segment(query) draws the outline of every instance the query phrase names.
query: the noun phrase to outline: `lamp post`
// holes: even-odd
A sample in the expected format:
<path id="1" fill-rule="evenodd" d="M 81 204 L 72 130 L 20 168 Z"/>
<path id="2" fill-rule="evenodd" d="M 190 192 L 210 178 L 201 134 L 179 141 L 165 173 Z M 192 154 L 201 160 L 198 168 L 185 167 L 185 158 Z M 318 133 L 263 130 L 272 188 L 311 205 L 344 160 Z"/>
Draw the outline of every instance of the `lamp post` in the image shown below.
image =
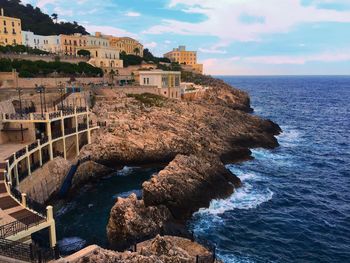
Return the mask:
<path id="1" fill-rule="evenodd" d="M 44 117 L 43 110 L 43 101 L 42 99 L 43 87 L 41 86 L 37 87 L 36 86 L 36 90 L 40 95 L 40 99 L 41 109 L 41 113 L 42 117 Z"/>
<path id="2" fill-rule="evenodd" d="M 22 92 L 22 89 L 18 87 L 17 86 L 16 91 L 18 91 L 19 100 L 20 106 L 20 112 L 21 118 L 23 117 L 22 102 L 21 96 Z M 23 143 L 24 141 L 23 126 L 22 122 L 20 125 L 21 133 L 21 142 Z"/>
<path id="3" fill-rule="evenodd" d="M 61 96 L 61 110 L 63 110 L 63 93 L 64 89 L 65 88 L 61 87 L 59 89 Z"/>

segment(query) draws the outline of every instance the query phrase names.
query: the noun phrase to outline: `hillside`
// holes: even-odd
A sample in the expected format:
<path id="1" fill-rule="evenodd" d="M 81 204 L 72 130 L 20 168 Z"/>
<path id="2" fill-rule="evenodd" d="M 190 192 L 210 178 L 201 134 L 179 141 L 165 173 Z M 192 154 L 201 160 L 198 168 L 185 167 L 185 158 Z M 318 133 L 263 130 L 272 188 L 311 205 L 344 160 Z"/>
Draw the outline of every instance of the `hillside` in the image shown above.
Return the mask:
<path id="1" fill-rule="evenodd" d="M 74 21 L 73 23 L 67 22 L 63 22 L 55 23 L 51 17 L 40 10 L 40 8 L 34 8 L 31 4 L 23 5 L 20 0 L 0 0 L 0 7 L 4 9 L 5 13 L 5 16 L 9 16 L 19 18 L 22 20 L 22 30 L 31 31 L 37 34 L 42 35 L 49 35 L 70 34 L 77 33 L 88 34 L 84 27 L 80 25 Z"/>

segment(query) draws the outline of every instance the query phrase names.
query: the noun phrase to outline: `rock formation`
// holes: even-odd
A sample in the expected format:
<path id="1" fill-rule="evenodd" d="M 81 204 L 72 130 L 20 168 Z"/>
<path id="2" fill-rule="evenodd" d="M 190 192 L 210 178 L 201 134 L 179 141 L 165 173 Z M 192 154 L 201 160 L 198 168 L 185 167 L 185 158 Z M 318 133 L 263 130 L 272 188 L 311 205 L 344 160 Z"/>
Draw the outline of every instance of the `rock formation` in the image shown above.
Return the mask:
<path id="1" fill-rule="evenodd" d="M 82 155 L 90 155 L 93 159 L 106 164 L 121 165 L 160 162 L 170 162 L 167 167 L 156 176 L 143 184 L 143 200 L 137 200 L 135 196 L 124 199 L 119 198 L 112 209 L 107 229 L 107 235 L 111 244 L 116 247 L 124 247 L 132 241 L 140 239 L 160 233 L 169 225 L 183 223 L 199 208 L 208 206 L 210 201 L 215 198 L 224 198 L 233 193 L 235 187 L 240 186 L 240 180 L 224 168 L 224 163 L 243 160 L 250 158 L 250 148 L 260 147 L 271 148 L 278 146 L 275 136 L 282 132 L 277 124 L 250 114 L 251 111 L 249 97 L 246 93 L 232 88 L 221 81 L 205 78 L 204 82 L 211 83 L 214 88 L 207 90 L 200 99 L 191 102 L 170 100 L 152 95 L 152 100 L 126 96 L 110 89 L 98 90 L 99 99 L 93 110 L 98 121 L 106 121 L 107 126 L 96 132 L 92 144 L 84 147 Z"/>
<path id="2" fill-rule="evenodd" d="M 93 161 L 87 161 L 80 165 L 77 170 L 73 178 L 72 183 L 72 188 L 76 188 L 85 183 L 92 180 L 96 180 L 97 178 L 105 176 L 113 172 L 113 169 L 112 169 L 108 167 L 97 163 Z"/>
<path id="3" fill-rule="evenodd" d="M 115 248 L 123 248 L 140 240 L 153 237 L 162 229 L 164 224 L 172 218 L 169 210 L 164 206 L 145 206 L 143 200 L 137 200 L 135 193 L 126 198 L 118 198 L 114 207 L 112 208 L 107 231 L 110 244 Z"/>
<path id="4" fill-rule="evenodd" d="M 187 239 L 176 237 L 165 236 L 163 237 L 157 236 L 157 237 L 149 241 L 137 245 L 137 252 L 116 252 L 100 248 L 96 248 L 93 252 L 77 260 L 76 263 L 155 263 L 153 262 L 162 263 L 191 263 L 196 262 L 196 257 L 200 257 L 200 262 L 207 263 L 213 263 L 213 257 L 212 253 L 202 246 Z"/>

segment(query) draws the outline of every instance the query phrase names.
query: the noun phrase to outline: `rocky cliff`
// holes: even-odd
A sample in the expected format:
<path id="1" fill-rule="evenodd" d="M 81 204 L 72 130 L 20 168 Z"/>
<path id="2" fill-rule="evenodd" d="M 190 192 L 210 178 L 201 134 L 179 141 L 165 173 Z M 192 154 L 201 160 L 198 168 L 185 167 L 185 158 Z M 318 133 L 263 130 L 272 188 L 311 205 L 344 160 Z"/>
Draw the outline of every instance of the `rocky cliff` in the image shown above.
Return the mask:
<path id="1" fill-rule="evenodd" d="M 106 121 L 107 125 L 96 133 L 92 144 L 84 147 L 83 155 L 90 155 L 93 159 L 106 164 L 135 164 L 157 162 L 169 162 L 168 166 L 156 176 L 143 184 L 143 200 L 138 200 L 133 196 L 126 199 L 119 198 L 112 209 L 107 229 L 108 238 L 112 246 L 121 247 L 136 240 L 146 238 L 162 231 L 167 232 L 169 224 L 182 224 L 199 208 L 208 206 L 210 201 L 215 198 L 224 198 L 233 193 L 235 187 L 240 187 L 240 179 L 225 169 L 224 162 L 239 161 L 250 158 L 250 148 L 258 147 L 273 148 L 279 146 L 275 136 L 282 132 L 277 124 L 250 114 L 251 111 L 249 97 L 246 93 L 232 88 L 220 81 L 212 80 L 213 89 L 209 89 L 200 99 L 191 102 L 170 100 L 153 95 L 136 96 L 130 97 L 109 89 L 98 91 L 99 100 L 93 110 L 98 121 Z M 202 81 L 211 82 L 206 79 Z"/>

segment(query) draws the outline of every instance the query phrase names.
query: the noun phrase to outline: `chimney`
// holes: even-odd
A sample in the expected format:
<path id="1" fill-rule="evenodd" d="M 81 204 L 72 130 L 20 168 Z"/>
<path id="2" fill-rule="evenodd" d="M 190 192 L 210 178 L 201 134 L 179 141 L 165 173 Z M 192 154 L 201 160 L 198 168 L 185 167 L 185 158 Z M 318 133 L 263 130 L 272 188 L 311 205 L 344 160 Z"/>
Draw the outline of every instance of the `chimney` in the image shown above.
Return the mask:
<path id="1" fill-rule="evenodd" d="M 1 8 L 1 16 L 4 16 L 4 10 L 5 9 Z"/>

